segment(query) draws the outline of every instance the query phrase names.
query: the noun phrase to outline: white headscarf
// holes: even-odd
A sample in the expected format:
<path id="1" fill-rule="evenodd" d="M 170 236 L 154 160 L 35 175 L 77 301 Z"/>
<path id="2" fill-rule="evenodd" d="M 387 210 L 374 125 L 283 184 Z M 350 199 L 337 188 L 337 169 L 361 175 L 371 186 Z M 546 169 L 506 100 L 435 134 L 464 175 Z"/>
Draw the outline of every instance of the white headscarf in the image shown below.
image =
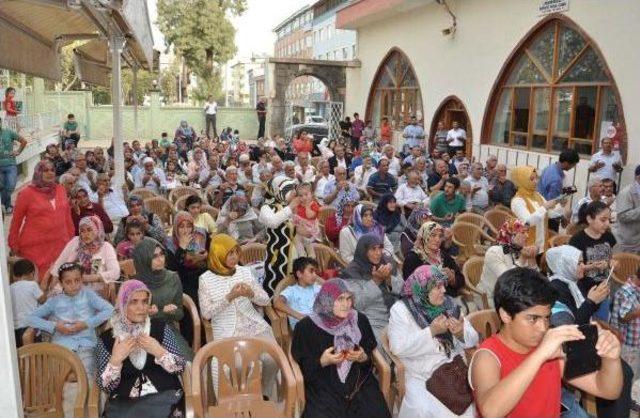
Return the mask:
<path id="1" fill-rule="evenodd" d="M 545 253 L 547 264 L 554 274 L 548 280 L 559 280 L 567 284 L 578 309 L 585 300 L 577 284 L 577 273 L 578 265 L 582 259 L 582 252 L 578 249 L 569 245 L 562 245 L 562 246 L 551 248 Z"/>

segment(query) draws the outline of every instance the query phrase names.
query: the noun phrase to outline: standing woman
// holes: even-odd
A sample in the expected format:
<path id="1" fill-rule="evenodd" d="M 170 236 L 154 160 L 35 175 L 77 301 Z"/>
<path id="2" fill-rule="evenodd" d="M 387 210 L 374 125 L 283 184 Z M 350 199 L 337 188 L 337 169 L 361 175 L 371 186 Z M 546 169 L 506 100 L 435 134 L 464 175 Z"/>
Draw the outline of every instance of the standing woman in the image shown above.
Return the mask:
<path id="1" fill-rule="evenodd" d="M 389 240 L 393 245 L 395 254 L 400 246 L 400 237 L 404 228 L 404 224 L 402 221 L 402 214 L 400 206 L 397 204 L 395 196 L 391 193 L 389 193 L 382 196 L 374 213 L 374 220 L 385 228 L 385 233 Z"/>
<path id="2" fill-rule="evenodd" d="M 263 286 L 268 295 L 272 296 L 278 283 L 291 273 L 295 249 L 293 242 L 293 236 L 295 232 L 295 228 L 292 222 L 294 211 L 300 202 L 295 191 L 298 181 L 282 176 L 277 176 L 269 181 L 266 185 L 266 191 L 270 196 L 260 210 L 259 221 L 266 227 L 267 239 L 267 254 L 265 262 L 265 277 Z"/>
<path id="3" fill-rule="evenodd" d="M 11 250 L 17 256 L 31 260 L 37 266 L 39 278 L 42 279 L 67 243 L 75 234 L 70 207 L 64 187 L 56 183 L 55 170 L 54 164 L 47 160 L 42 160 L 35 167 L 31 184 L 18 194 L 9 232 L 8 243 Z"/>
<path id="4" fill-rule="evenodd" d="M 98 387 L 109 396 L 103 412 L 106 418 L 131 418 L 139 416 L 168 417 L 179 417 L 183 416 L 180 410 L 183 396 L 182 385 L 178 377 L 183 371 L 186 364 L 186 359 L 178 348 L 174 334 L 164 321 L 150 318 L 149 313 L 151 306 L 151 291 L 139 280 L 128 280 L 122 284 L 117 297 L 116 306 L 117 311 L 110 321 L 112 328 L 103 332 L 98 340 L 96 351 L 98 367 Z"/>
<path id="5" fill-rule="evenodd" d="M 391 417 L 373 371 L 372 354 L 377 345 L 372 329 L 366 316 L 353 308 L 354 297 L 343 280 L 338 278 L 329 280 L 323 284 L 314 302 L 312 314 L 302 319 L 295 327 L 291 349 L 291 353 L 301 369 L 304 380 L 306 405 L 301 418 L 349 417 L 358 418 L 384 418 Z"/>

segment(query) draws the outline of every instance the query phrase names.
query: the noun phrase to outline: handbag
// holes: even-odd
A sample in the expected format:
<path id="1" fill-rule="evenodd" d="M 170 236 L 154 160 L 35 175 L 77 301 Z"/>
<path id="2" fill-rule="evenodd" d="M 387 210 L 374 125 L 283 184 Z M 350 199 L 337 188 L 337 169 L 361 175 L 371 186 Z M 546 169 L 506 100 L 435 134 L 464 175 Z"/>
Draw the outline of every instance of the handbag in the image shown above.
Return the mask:
<path id="1" fill-rule="evenodd" d="M 426 389 L 453 413 L 457 415 L 464 413 L 473 401 L 473 395 L 467 379 L 468 367 L 461 356 L 457 355 L 451 362 L 441 365 L 426 382 Z"/>
<path id="2" fill-rule="evenodd" d="M 137 398 L 111 398 L 106 402 L 103 418 L 137 418 L 142 417 L 167 418 L 171 416 L 174 406 L 180 402 L 183 396 L 182 390 L 168 390 L 161 392 L 147 395 Z"/>

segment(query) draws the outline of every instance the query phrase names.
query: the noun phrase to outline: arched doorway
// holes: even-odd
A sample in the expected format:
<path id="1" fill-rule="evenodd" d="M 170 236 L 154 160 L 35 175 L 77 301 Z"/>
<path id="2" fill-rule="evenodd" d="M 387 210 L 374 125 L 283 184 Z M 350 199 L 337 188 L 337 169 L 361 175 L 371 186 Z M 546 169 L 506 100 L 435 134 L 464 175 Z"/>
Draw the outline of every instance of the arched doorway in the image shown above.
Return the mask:
<path id="1" fill-rule="evenodd" d="M 599 49 L 583 30 L 564 15 L 553 15 L 540 22 L 518 45 L 503 68 L 493 90 L 486 110 L 482 133 L 483 142 L 495 145 L 538 152 L 556 153 L 566 148 L 574 148 L 585 158 L 598 150 L 601 137 L 612 136 L 616 146 L 624 157 L 626 153 L 626 138 L 624 118 L 619 94 L 614 80 Z"/>
<path id="2" fill-rule="evenodd" d="M 473 139 L 472 127 L 470 121 L 466 108 L 460 99 L 456 96 L 449 96 L 443 100 L 438 108 L 432 121 L 430 129 L 429 142 L 430 140 L 429 149 L 433 149 L 435 145 L 433 142 L 438 128 L 438 123 L 442 122 L 446 130 L 451 129 L 453 122 L 457 122 L 459 126 L 466 131 L 466 156 L 471 159 Z"/>
<path id="3" fill-rule="evenodd" d="M 394 130 L 403 130 L 413 114 L 423 123 L 423 114 L 422 97 L 417 77 L 409 59 L 404 52 L 397 48 L 392 48 L 387 54 L 379 66 L 371 86 L 367 104 L 366 119 L 372 121 L 374 127 L 379 127 L 383 117 L 387 117 Z"/>

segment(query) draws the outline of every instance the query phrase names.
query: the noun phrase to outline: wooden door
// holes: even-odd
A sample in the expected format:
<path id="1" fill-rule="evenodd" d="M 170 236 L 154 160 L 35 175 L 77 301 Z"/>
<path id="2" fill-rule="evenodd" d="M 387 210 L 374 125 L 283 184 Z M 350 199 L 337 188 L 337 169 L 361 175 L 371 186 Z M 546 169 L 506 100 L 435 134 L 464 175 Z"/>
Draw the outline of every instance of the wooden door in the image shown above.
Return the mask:
<path id="1" fill-rule="evenodd" d="M 459 126 L 465 130 L 467 134 L 466 149 L 467 158 L 471 159 L 473 138 L 471 126 L 467 111 L 463 104 L 457 97 L 453 96 L 444 100 L 436 113 L 431 125 L 430 136 L 429 136 L 431 147 L 435 145 L 433 142 L 439 121 L 443 121 L 446 129 L 448 130 L 452 128 L 453 121 L 458 122 Z"/>

